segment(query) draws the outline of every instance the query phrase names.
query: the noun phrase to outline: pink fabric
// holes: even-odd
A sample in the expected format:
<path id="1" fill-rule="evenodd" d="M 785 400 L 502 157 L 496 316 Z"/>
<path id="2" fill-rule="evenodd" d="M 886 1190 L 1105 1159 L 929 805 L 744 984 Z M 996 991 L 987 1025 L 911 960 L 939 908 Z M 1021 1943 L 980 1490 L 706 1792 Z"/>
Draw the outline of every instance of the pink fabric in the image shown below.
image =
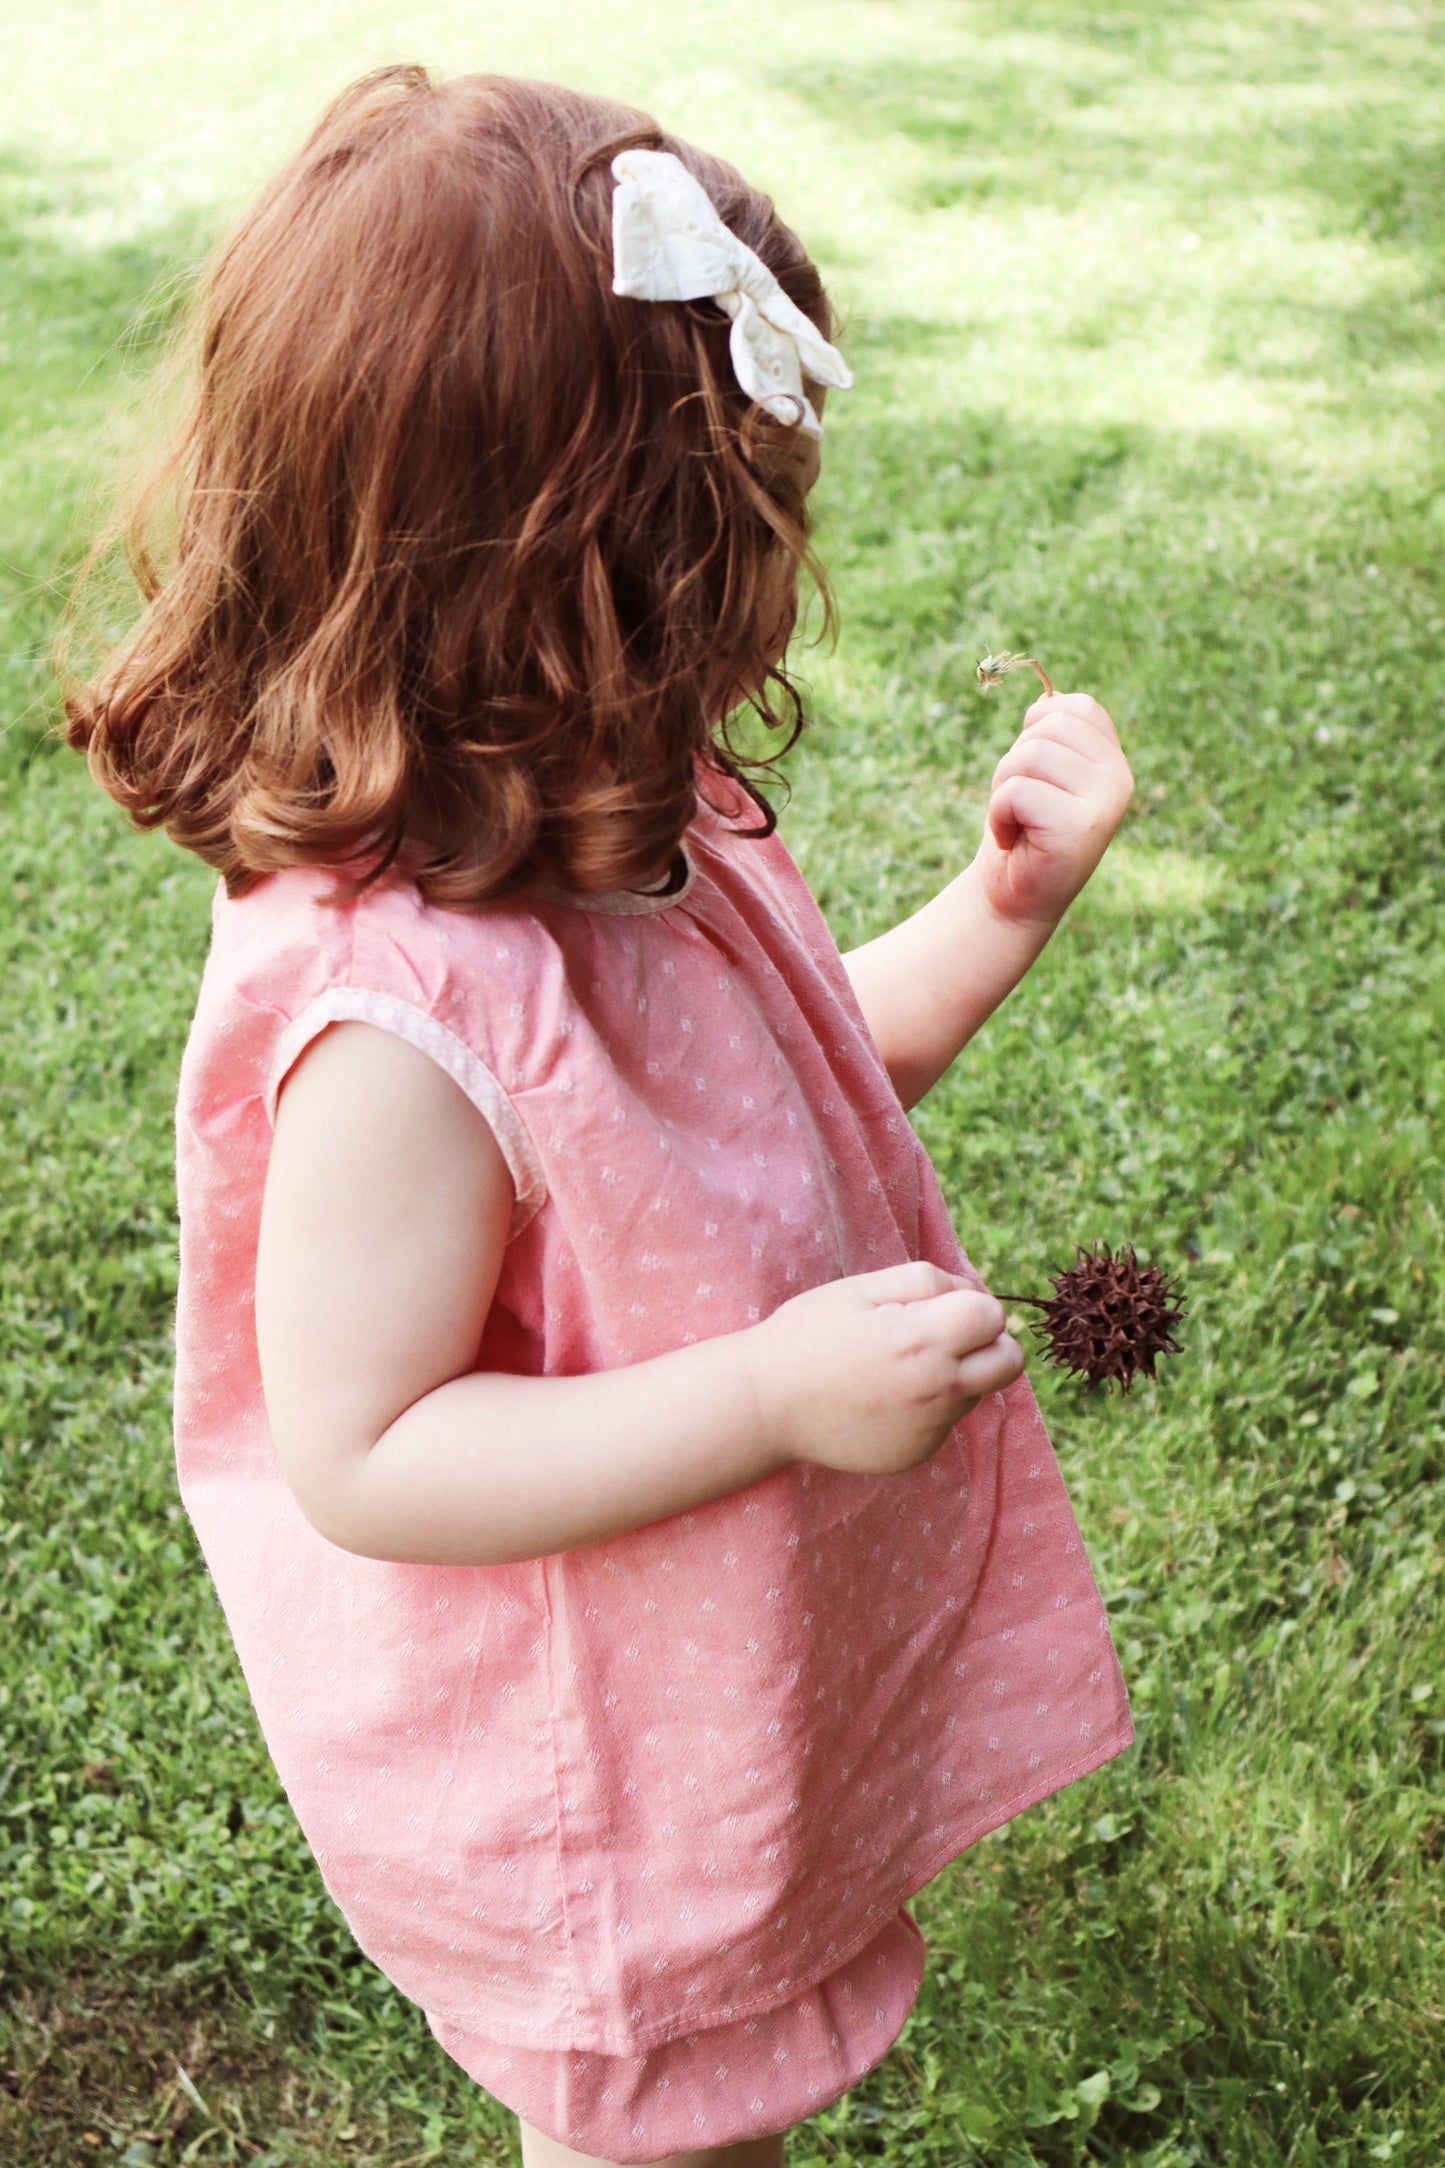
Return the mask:
<path id="1" fill-rule="evenodd" d="M 531 1374 L 587 1373 L 745 1326 L 810 1284 L 920 1256 L 964 1269 L 935 1178 L 868 1036 L 834 943 L 780 840 L 748 841 L 708 810 L 689 831 L 690 881 L 677 895 L 578 901 L 541 891 L 466 915 L 428 910 L 402 878 L 340 910 L 321 906 L 327 874 L 286 872 L 215 908 L 213 941 L 182 1073 L 177 1125 L 181 1252 L 176 1409 L 179 1475 L 275 1761 L 331 1891 L 363 1947 L 440 2029 L 503 2047 L 627 2058 L 791 2004 L 873 1943 L 907 1897 L 989 1829 L 1123 1749 L 1132 1734 L 1105 1618 L 1050 1447 L 1026 1382 L 986 1401 L 929 1463 L 902 1476 L 866 1479 L 805 1465 L 621 1539 L 518 1565 L 447 1569 L 358 1559 L 311 1529 L 282 1481 L 266 1425 L 251 1312 L 257 1229 L 276 1087 L 305 1044 L 336 1017 L 367 1017 L 437 1058 L 496 1129 L 518 1188 L 514 1232 L 477 1364 Z"/>
<path id="2" fill-rule="evenodd" d="M 782 2008 L 679 2038 L 636 2058 L 502 2047 L 431 2019 L 436 2038 L 469 2075 L 534 2126 L 576 2148 L 620 2163 L 654 2161 L 672 2152 L 721 2146 L 785 2130 L 836 2101 L 882 2060 L 904 2026 L 921 1981 L 924 1941 L 908 1912 L 902 1911 L 849 1963 Z"/>

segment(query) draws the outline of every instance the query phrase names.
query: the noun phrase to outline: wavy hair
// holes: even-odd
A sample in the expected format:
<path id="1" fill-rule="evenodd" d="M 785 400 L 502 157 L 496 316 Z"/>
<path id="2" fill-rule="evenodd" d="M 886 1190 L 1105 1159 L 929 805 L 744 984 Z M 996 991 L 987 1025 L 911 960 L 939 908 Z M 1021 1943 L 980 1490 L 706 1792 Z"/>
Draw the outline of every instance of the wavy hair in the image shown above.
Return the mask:
<path id="1" fill-rule="evenodd" d="M 806 565 L 831 623 L 831 598 L 809 548 L 798 434 L 750 405 L 730 369 L 727 319 L 713 303 L 656 304 L 611 293 L 611 156 L 626 146 L 673 150 L 826 338 L 833 318 L 817 271 L 771 204 L 728 165 L 688 147 L 630 108 L 547 84 L 480 75 L 439 83 L 409 66 L 376 72 L 346 90 L 221 248 L 205 279 L 194 326 L 196 391 L 184 428 L 119 531 L 145 607 L 138 624 L 89 682 L 70 681 L 65 735 L 138 826 L 157 827 L 220 871 L 233 895 L 286 865 L 329 863 L 354 876 L 337 895 L 352 896 L 401 857 L 427 902 L 469 909 L 540 877 L 580 893 L 640 884 L 666 865 L 713 775 L 742 783 L 768 833 L 774 815 L 746 773 L 768 766 L 729 736 L 728 717 L 751 708 L 790 747 L 804 716 L 782 662 Z M 170 511 L 170 549 L 152 541 Z"/>

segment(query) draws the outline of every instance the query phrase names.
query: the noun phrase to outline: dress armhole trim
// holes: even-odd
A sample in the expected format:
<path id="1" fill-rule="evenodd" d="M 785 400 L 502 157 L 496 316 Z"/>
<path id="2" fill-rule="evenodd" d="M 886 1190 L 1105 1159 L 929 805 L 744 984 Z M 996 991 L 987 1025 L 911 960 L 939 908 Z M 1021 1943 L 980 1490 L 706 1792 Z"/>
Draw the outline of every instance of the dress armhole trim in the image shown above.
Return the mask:
<path id="1" fill-rule="evenodd" d="M 514 1184 L 514 1203 L 509 1243 L 528 1225 L 547 1200 L 547 1185 L 532 1137 L 499 1080 L 464 1042 L 428 1014 L 393 996 L 353 987 L 331 987 L 310 1004 L 285 1028 L 276 1048 L 265 1098 L 266 1117 L 273 1128 L 281 1085 L 303 1051 L 333 1022 L 361 1021 L 399 1037 L 432 1059 L 460 1088 L 490 1126 Z"/>

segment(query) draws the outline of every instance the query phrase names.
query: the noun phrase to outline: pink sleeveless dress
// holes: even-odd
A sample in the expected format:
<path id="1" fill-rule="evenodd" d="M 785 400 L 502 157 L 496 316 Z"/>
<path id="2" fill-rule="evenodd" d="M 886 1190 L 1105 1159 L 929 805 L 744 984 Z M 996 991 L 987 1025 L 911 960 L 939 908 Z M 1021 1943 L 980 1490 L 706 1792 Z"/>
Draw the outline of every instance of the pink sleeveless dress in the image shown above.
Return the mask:
<path id="1" fill-rule="evenodd" d="M 212 945 L 182 1069 L 177 1121 L 181 1246 L 175 1427 L 181 1488 L 224 1607 L 269 1748 L 329 1888 L 366 1953 L 422 2008 L 447 2051 L 507 2105 L 576 2149 L 630 2162 L 775 2131 L 836 2098 L 888 2051 L 917 1993 L 923 1946 L 903 1902 L 988 1830 L 1120 1752 L 1132 1735 L 1107 1623 L 1051 1449 L 1026 1381 L 987 1399 L 926 1465 L 885 1479 L 801 1466 L 627 1536 L 525 1563 L 460 1569 L 365 1560 L 333 1547 L 307 1523 L 281 1476 L 267 1427 L 251 1310 L 258 1227 L 276 1093 L 299 1053 L 333 1021 L 360 1019 L 401 1036 L 436 1059 L 491 1123 L 516 1183 L 513 1233 L 476 1364 L 527 1375 L 591 1373 L 745 1327 L 811 1284 L 919 1257 L 966 1270 L 934 1176 L 870 1039 L 833 940 L 780 839 L 749 840 L 707 808 L 687 833 L 687 882 L 674 894 L 577 899 L 540 888 L 469 915 L 428 909 L 404 878 L 336 909 L 325 872 L 289 871 L 215 907 Z"/>

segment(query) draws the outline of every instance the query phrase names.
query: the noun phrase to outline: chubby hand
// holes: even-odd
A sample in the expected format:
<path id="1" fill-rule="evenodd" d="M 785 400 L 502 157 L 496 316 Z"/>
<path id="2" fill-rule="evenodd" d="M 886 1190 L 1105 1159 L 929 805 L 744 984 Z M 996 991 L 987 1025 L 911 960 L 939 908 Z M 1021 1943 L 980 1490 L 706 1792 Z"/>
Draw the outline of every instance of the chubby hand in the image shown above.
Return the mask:
<path id="1" fill-rule="evenodd" d="M 785 1462 L 808 1459 L 849 1473 L 901 1473 L 931 1456 L 982 1397 L 1011 1383 L 1023 1370 L 1023 1352 L 1005 1330 L 1005 1313 L 996 1298 L 930 1263 L 914 1262 L 822 1285 L 787 1302 L 745 1336 L 761 1422 Z"/>
<path id="2" fill-rule="evenodd" d="M 1053 928 L 1089 879 L 1131 802 L 1134 781 L 1109 713 L 1089 695 L 1056 692 L 1036 700 L 1026 713 L 1021 734 L 994 771 L 984 838 L 975 862 L 986 901 L 1001 919 Z"/>

